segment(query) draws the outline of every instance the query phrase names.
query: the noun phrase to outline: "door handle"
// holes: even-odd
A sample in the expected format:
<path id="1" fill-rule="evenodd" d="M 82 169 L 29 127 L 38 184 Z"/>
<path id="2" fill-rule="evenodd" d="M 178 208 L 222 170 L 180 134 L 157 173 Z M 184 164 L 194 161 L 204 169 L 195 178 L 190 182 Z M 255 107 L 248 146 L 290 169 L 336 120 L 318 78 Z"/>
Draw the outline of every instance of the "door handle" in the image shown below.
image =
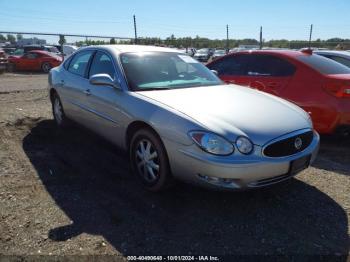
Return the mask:
<path id="1" fill-rule="evenodd" d="M 223 82 L 226 82 L 224 83 L 230 84 L 234 84 L 237 82 L 234 80 L 227 80 Z"/>
<path id="2" fill-rule="evenodd" d="M 92 95 L 91 94 L 90 89 L 86 89 L 85 91 L 84 89 L 84 94 L 88 96 Z"/>

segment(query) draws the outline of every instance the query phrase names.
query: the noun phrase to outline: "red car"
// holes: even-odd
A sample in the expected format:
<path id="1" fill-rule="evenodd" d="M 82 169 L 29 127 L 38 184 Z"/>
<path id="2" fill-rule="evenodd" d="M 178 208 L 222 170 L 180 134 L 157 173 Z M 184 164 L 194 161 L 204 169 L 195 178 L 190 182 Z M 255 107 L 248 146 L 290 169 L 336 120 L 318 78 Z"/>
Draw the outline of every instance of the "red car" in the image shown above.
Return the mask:
<path id="1" fill-rule="evenodd" d="M 57 66 L 61 64 L 62 58 L 52 53 L 45 51 L 38 50 L 34 50 L 26 53 L 21 56 L 9 56 L 8 61 L 9 59 L 9 65 L 10 69 L 14 70 L 27 71 L 42 71 L 46 73 L 50 71 L 50 69 Z"/>
<path id="2" fill-rule="evenodd" d="M 225 82 L 248 86 L 280 97 L 295 103 L 309 113 L 313 121 L 314 127 L 319 133 L 328 134 L 338 131 L 343 135 L 350 135 L 350 69 L 332 60 L 313 54 L 311 50 L 296 51 L 284 50 L 256 50 L 254 51 L 246 51 L 229 54 L 217 60 L 207 64 L 208 68 L 217 71 L 220 78 Z"/>

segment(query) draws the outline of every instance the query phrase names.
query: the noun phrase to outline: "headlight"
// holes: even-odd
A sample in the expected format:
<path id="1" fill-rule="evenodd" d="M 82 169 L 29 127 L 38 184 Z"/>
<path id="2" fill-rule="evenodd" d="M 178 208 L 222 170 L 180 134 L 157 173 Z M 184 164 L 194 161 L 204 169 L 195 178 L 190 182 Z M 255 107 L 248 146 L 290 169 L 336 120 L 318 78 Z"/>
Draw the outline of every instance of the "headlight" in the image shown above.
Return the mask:
<path id="1" fill-rule="evenodd" d="M 310 125 L 313 130 L 313 124 L 312 119 L 310 113 L 307 113 L 308 121 L 308 122 Z"/>
<path id="2" fill-rule="evenodd" d="M 253 150 L 254 146 L 253 144 L 248 138 L 244 137 L 238 137 L 236 141 L 236 145 L 238 150 L 243 154 L 250 154 Z"/>
<path id="3" fill-rule="evenodd" d="M 233 153 L 234 151 L 234 147 L 230 142 L 223 138 L 215 134 L 207 132 L 199 131 L 194 131 L 189 133 L 190 136 L 199 147 L 205 151 L 212 154 L 219 155 L 229 155 Z"/>

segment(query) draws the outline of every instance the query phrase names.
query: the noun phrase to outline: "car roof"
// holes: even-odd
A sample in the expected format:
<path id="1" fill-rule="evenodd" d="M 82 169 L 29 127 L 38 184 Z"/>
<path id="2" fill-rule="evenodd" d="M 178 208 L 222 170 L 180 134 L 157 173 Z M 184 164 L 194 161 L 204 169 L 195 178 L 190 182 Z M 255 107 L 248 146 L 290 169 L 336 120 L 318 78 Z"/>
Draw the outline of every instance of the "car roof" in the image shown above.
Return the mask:
<path id="1" fill-rule="evenodd" d="M 47 55 L 50 54 L 50 53 L 44 50 L 31 50 L 26 53 L 36 53 L 43 54 Z"/>
<path id="2" fill-rule="evenodd" d="M 309 56 L 311 55 L 305 52 L 292 50 L 243 50 L 237 52 L 229 53 L 229 55 L 242 54 L 268 54 L 272 55 L 277 54 L 288 57 L 293 58 L 300 56 Z"/>
<path id="3" fill-rule="evenodd" d="M 81 48 L 81 50 L 86 49 L 93 48 L 100 49 L 104 49 L 116 54 L 131 52 L 168 52 L 179 53 L 179 50 L 168 48 L 154 46 L 138 45 L 101 45 L 97 46 L 89 46 Z"/>

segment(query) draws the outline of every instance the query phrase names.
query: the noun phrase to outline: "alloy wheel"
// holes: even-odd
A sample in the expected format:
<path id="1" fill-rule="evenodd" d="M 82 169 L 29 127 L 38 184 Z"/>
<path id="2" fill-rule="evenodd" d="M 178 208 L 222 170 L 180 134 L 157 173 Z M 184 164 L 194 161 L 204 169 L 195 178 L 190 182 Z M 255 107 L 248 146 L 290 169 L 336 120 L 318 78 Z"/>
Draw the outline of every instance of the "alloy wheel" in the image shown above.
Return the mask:
<path id="1" fill-rule="evenodd" d="M 46 73 L 48 73 L 50 71 L 51 67 L 52 66 L 48 63 L 44 63 L 42 66 L 43 71 Z"/>
<path id="2" fill-rule="evenodd" d="M 158 153 L 156 149 L 152 143 L 147 139 L 141 139 L 138 143 L 135 152 L 135 157 L 137 169 L 139 174 L 146 182 L 151 183 L 156 183 L 159 178 L 160 165 L 158 164 L 160 163 Z"/>
<path id="3" fill-rule="evenodd" d="M 63 116 L 63 110 L 59 99 L 56 97 L 54 101 L 53 107 L 53 111 L 54 113 L 55 119 L 58 125 L 61 125 L 62 124 Z"/>

